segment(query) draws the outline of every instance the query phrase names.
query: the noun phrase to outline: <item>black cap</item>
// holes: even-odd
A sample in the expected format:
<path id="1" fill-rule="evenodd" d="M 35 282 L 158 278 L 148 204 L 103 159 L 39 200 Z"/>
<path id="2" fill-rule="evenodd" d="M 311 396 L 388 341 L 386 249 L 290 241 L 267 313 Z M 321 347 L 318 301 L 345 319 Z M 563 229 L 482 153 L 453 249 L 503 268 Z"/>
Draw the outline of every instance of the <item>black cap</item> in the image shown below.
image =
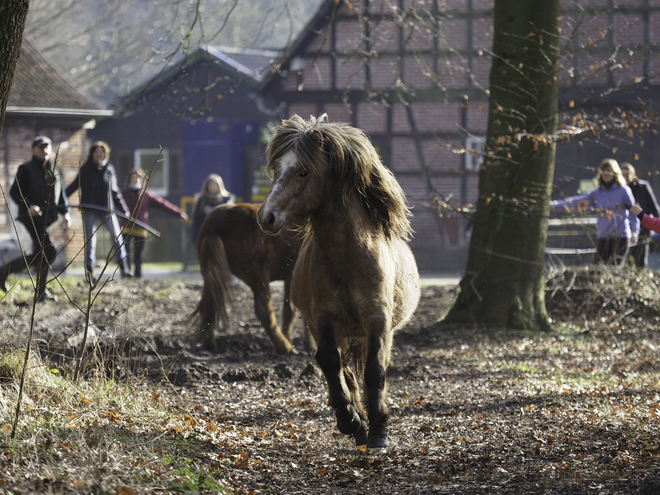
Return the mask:
<path id="1" fill-rule="evenodd" d="M 42 135 L 35 137 L 32 144 L 32 148 L 39 146 L 46 145 L 52 145 L 52 141 L 48 137 Z"/>

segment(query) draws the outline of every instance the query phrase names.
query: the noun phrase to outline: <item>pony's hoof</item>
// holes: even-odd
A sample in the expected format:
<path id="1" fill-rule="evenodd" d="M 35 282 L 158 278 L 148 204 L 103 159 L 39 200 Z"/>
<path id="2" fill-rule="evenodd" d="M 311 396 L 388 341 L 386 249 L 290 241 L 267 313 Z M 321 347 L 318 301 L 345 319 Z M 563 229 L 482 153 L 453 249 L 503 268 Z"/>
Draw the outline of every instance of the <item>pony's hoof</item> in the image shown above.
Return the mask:
<path id="1" fill-rule="evenodd" d="M 390 446 L 390 442 L 387 435 L 370 435 L 367 442 L 367 447 L 371 449 L 372 448 L 386 448 Z"/>
<path id="2" fill-rule="evenodd" d="M 353 436 L 355 443 L 357 447 L 367 444 L 368 440 L 368 435 L 365 429 L 364 428 L 360 428 Z"/>
<path id="3" fill-rule="evenodd" d="M 366 430 L 358 413 L 351 408 L 336 409 L 337 427 L 341 433 L 349 435 L 355 435 L 361 430 Z"/>

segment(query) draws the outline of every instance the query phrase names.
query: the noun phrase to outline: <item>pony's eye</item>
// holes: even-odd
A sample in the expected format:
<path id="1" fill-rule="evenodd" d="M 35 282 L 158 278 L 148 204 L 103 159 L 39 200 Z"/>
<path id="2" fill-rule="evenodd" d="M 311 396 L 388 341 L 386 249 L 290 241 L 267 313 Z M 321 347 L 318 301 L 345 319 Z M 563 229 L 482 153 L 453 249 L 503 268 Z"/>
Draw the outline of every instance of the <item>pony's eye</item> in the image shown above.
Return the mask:
<path id="1" fill-rule="evenodd" d="M 299 176 L 299 177 L 303 178 L 308 176 L 309 175 L 307 171 L 303 169 L 300 173 Z"/>

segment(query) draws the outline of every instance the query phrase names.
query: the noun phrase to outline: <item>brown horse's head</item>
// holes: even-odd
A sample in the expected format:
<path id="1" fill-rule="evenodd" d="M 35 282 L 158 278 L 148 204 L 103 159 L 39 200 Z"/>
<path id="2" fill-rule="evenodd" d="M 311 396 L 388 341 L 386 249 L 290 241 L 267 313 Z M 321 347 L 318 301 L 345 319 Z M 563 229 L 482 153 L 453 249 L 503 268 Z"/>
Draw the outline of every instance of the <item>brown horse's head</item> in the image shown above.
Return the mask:
<path id="1" fill-rule="evenodd" d="M 410 212 L 406 204 L 404 193 L 391 172 L 384 166 L 369 139 L 362 131 L 344 123 L 329 123 L 325 114 L 317 119 L 311 116 L 308 122 L 297 115 L 283 121 L 267 148 L 267 166 L 274 179 L 272 187 L 258 214 L 258 223 L 266 233 L 277 234 L 285 224 L 304 225 L 312 214 L 322 206 L 343 204 L 354 190 L 377 229 L 388 238 L 408 238 L 412 232 L 408 219 Z"/>

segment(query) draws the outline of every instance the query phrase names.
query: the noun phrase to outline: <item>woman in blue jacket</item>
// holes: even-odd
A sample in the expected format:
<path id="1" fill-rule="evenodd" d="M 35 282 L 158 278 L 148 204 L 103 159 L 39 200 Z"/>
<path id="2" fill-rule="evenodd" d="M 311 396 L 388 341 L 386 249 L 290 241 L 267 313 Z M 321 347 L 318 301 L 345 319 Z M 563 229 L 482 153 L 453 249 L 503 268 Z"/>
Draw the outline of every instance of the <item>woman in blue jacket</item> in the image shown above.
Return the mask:
<path id="1" fill-rule="evenodd" d="M 588 208 L 595 209 L 597 214 L 597 240 L 595 262 L 607 264 L 622 265 L 625 261 L 630 245 L 636 243 L 640 227 L 639 219 L 634 215 L 630 214 L 629 210 L 635 203 L 631 190 L 626 184 L 617 161 L 612 159 L 604 159 L 599 166 L 597 183 L 598 187 L 592 191 L 581 195 L 550 202 L 550 207 L 555 210 L 562 208 L 574 211 Z"/>

